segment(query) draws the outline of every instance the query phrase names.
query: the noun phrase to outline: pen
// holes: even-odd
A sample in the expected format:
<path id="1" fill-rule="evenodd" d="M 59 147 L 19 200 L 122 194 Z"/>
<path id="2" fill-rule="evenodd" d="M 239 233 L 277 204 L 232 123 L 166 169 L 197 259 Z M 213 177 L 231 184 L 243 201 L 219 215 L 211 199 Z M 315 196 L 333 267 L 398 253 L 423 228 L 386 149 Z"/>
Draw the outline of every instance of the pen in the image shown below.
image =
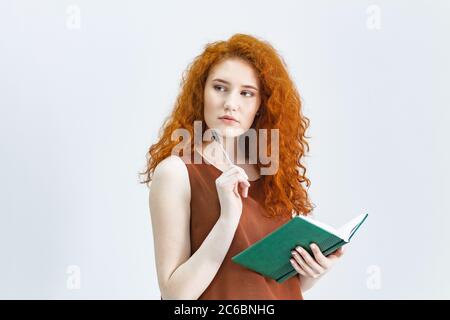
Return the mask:
<path id="1" fill-rule="evenodd" d="M 223 147 L 220 141 L 220 139 L 217 133 L 214 129 L 211 129 L 213 139 L 217 141 L 220 147 L 220 148 L 224 154 L 226 158 L 231 166 L 234 166 L 234 164 L 229 157 L 227 153 Z"/>
<path id="2" fill-rule="evenodd" d="M 220 147 L 220 148 L 224 154 L 226 158 L 231 166 L 235 166 L 235 165 L 231 160 L 228 155 L 221 143 L 220 140 L 220 138 L 217 133 L 214 129 L 211 129 L 213 139 L 217 141 Z M 234 192 L 235 192 L 238 197 L 238 192 L 239 192 L 237 187 L 236 187 Z M 244 193 L 243 196 L 245 197 L 247 197 L 247 195 L 244 196 Z"/>

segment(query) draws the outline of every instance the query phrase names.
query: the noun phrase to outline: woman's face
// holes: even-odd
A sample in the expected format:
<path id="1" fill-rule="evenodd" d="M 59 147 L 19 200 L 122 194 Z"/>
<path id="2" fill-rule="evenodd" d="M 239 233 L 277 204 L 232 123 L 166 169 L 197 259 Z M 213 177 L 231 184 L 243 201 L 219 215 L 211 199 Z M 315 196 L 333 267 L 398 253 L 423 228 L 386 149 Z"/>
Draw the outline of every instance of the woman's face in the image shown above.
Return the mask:
<path id="1" fill-rule="evenodd" d="M 242 59 L 238 58 L 229 58 L 214 66 L 210 71 L 205 85 L 204 96 L 204 116 L 207 127 L 221 130 L 222 135 L 228 137 L 235 137 L 240 135 L 247 131 L 251 126 L 254 120 L 256 112 L 259 110 L 261 100 L 260 95 L 260 86 L 257 73 L 249 63 Z M 234 120 L 223 119 L 224 116 L 232 117 Z"/>

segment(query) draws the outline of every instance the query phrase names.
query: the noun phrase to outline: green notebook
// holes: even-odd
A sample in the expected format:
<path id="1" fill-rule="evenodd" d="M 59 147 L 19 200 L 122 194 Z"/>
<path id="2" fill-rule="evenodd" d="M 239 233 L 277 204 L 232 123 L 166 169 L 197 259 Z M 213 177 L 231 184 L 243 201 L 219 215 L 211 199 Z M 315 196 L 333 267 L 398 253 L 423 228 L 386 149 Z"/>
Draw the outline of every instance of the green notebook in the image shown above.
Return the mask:
<path id="1" fill-rule="evenodd" d="M 274 279 L 280 284 L 298 273 L 289 262 L 292 257 L 291 251 L 299 245 L 308 251 L 311 255 L 313 254 L 309 246 L 312 242 L 317 244 L 325 256 L 329 255 L 342 246 L 349 242 L 352 237 L 367 217 L 369 214 L 361 214 L 347 223 L 337 230 L 332 227 L 311 218 L 302 216 L 296 216 L 268 235 L 233 257 L 232 261 L 256 272 L 262 275 Z"/>

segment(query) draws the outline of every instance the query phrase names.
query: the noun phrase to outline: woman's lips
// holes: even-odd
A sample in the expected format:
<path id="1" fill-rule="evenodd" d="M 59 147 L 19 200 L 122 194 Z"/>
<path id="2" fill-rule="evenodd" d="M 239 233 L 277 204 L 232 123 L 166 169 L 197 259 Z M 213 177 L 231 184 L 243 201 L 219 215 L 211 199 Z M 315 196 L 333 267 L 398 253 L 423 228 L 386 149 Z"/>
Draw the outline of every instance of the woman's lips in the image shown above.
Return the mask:
<path id="1" fill-rule="evenodd" d="M 220 118 L 221 121 L 227 124 L 235 124 L 239 123 L 237 121 L 225 118 Z"/>

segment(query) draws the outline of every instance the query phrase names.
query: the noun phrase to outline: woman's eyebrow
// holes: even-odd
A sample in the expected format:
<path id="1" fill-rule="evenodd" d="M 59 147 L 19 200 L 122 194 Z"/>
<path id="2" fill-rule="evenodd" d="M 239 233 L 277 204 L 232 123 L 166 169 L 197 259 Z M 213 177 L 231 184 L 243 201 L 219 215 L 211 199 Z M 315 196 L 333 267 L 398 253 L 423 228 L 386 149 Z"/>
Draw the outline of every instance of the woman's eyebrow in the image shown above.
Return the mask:
<path id="1" fill-rule="evenodd" d="M 212 80 L 213 81 L 215 81 L 224 83 L 229 85 L 231 84 L 227 81 L 222 79 L 217 78 Z M 258 90 L 255 86 L 249 85 L 243 85 L 240 87 L 251 88 L 255 90 L 258 91 Z"/>

